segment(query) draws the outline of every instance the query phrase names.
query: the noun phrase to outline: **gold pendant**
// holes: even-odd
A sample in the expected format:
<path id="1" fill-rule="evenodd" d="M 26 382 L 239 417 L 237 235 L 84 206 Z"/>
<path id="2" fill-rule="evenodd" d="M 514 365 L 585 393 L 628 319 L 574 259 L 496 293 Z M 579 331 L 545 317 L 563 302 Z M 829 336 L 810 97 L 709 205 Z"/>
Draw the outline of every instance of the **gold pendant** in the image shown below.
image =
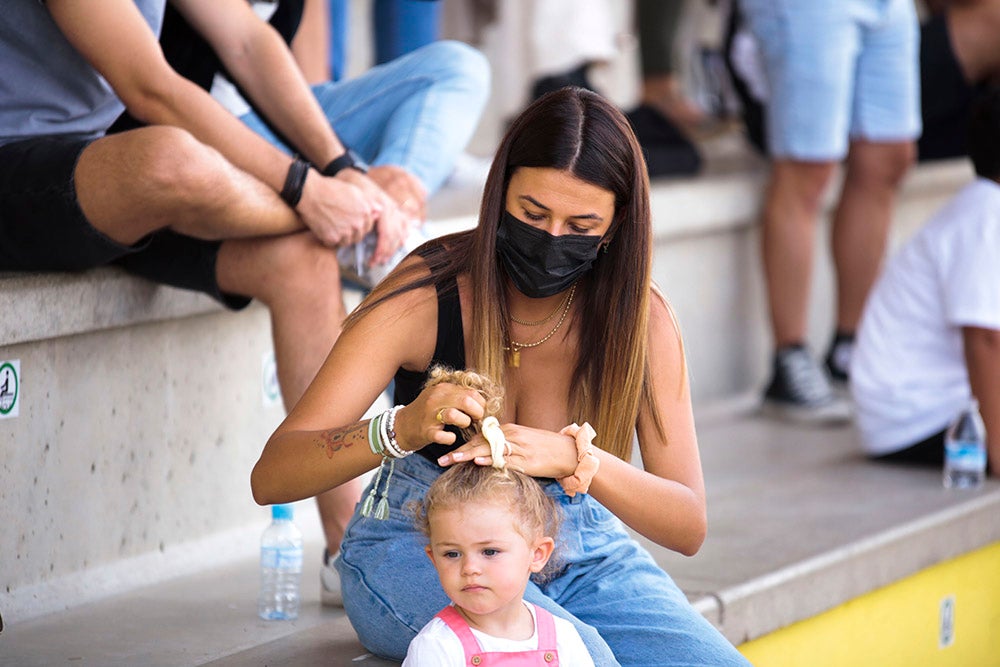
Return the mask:
<path id="1" fill-rule="evenodd" d="M 520 350 L 512 346 L 509 357 L 509 366 L 514 368 L 518 368 L 520 364 Z"/>

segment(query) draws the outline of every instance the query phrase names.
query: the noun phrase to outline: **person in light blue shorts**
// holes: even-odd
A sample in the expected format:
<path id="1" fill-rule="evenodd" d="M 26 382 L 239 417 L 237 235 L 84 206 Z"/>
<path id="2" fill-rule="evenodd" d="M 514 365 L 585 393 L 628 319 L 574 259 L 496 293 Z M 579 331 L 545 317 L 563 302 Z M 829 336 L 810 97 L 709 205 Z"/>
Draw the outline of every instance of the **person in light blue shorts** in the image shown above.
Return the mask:
<path id="1" fill-rule="evenodd" d="M 766 86 L 766 134 L 773 165 L 763 207 L 763 261 L 775 348 L 772 379 L 765 392 L 765 408 L 778 416 L 806 421 L 843 422 L 850 418 L 848 404 L 834 393 L 830 380 L 846 381 L 853 338 L 867 294 L 880 269 L 897 189 L 915 155 L 915 141 L 921 130 L 919 102 L 919 28 L 912 0 L 739 0 L 749 28 L 759 46 Z M 815 229 L 825 191 L 839 162 L 845 161 L 845 180 L 833 217 L 832 246 L 837 278 L 836 331 L 827 354 L 825 370 L 811 355 L 805 342 Z"/>

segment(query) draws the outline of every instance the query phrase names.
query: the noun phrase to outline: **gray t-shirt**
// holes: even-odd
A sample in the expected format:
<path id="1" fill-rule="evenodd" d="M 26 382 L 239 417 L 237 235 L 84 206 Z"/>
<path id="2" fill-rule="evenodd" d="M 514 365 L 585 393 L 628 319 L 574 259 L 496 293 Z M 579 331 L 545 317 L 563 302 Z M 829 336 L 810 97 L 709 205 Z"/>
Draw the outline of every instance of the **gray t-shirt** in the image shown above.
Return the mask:
<path id="1" fill-rule="evenodd" d="M 64 37 L 40 0 L 4 0 L 0 19 L 0 145 L 21 139 L 44 135 L 64 135 L 101 136 L 125 108 L 107 82 Z M 166 0 L 134 0 L 157 38 L 161 29 Z"/>

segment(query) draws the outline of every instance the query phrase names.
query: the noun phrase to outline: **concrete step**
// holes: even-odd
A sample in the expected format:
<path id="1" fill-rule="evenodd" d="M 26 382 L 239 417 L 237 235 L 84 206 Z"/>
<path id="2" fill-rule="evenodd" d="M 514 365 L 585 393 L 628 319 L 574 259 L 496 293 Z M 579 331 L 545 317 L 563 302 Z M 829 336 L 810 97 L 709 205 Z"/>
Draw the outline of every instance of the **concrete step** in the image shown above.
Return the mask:
<path id="1" fill-rule="evenodd" d="M 764 419 L 755 415 L 706 410 L 697 414 L 708 494 L 710 530 L 702 550 L 690 559 L 651 545 L 655 558 L 671 574 L 699 610 L 736 645 L 762 638 L 905 580 L 958 556 L 1000 543 L 1000 482 L 991 479 L 981 491 L 944 491 L 938 471 L 870 463 L 862 457 L 852 428 L 810 429 Z M 296 514 L 308 535 L 302 613 L 295 622 L 266 622 L 256 618 L 257 567 L 256 544 L 243 544 L 243 556 L 232 562 L 26 622 L 10 621 L 0 636 L 0 665 L 33 666 L 73 663 L 109 665 L 281 665 L 295 667 L 397 664 L 369 655 L 359 643 L 343 611 L 319 606 L 318 571 L 322 547 L 308 511 Z M 935 662 L 937 647 L 921 649 L 907 664 L 983 664 L 976 656 L 997 655 L 1000 639 L 989 630 L 1000 612 L 997 582 L 986 577 L 975 582 L 978 589 L 988 585 L 984 599 L 972 602 L 958 595 L 953 611 L 964 626 L 956 633 L 951 655 L 966 656 L 965 661 Z M 953 581 L 941 581 L 922 613 L 936 621 L 939 600 L 955 588 Z M 876 641 L 890 641 L 893 625 L 901 626 L 901 613 L 887 616 Z M 805 665 L 867 664 L 863 660 L 837 663 L 815 654 Z M 1000 569 L 1000 549 L 993 548 L 985 568 Z M 912 636 L 909 641 L 919 647 L 929 643 Z M 878 664 L 905 664 L 891 659 Z"/>

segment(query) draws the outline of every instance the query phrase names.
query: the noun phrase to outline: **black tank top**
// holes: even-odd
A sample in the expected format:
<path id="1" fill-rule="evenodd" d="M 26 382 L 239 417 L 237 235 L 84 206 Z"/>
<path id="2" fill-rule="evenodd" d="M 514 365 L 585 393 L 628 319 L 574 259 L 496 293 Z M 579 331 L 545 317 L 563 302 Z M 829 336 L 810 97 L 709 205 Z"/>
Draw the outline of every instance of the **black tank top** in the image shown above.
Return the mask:
<path id="1" fill-rule="evenodd" d="M 464 350 L 464 333 L 457 281 L 453 278 L 436 285 L 438 308 L 436 344 L 432 360 L 427 370 L 420 372 L 399 368 L 394 376 L 394 405 L 408 405 L 418 396 L 429 375 L 428 370 L 435 365 L 441 365 L 458 370 L 466 369 Z M 455 445 L 430 444 L 416 452 L 434 463 L 442 455 L 464 442 L 457 428 L 449 426 L 448 430 L 456 434 L 458 438 Z M 446 252 L 442 246 L 436 246 L 421 253 L 424 257 L 437 252 Z"/>

